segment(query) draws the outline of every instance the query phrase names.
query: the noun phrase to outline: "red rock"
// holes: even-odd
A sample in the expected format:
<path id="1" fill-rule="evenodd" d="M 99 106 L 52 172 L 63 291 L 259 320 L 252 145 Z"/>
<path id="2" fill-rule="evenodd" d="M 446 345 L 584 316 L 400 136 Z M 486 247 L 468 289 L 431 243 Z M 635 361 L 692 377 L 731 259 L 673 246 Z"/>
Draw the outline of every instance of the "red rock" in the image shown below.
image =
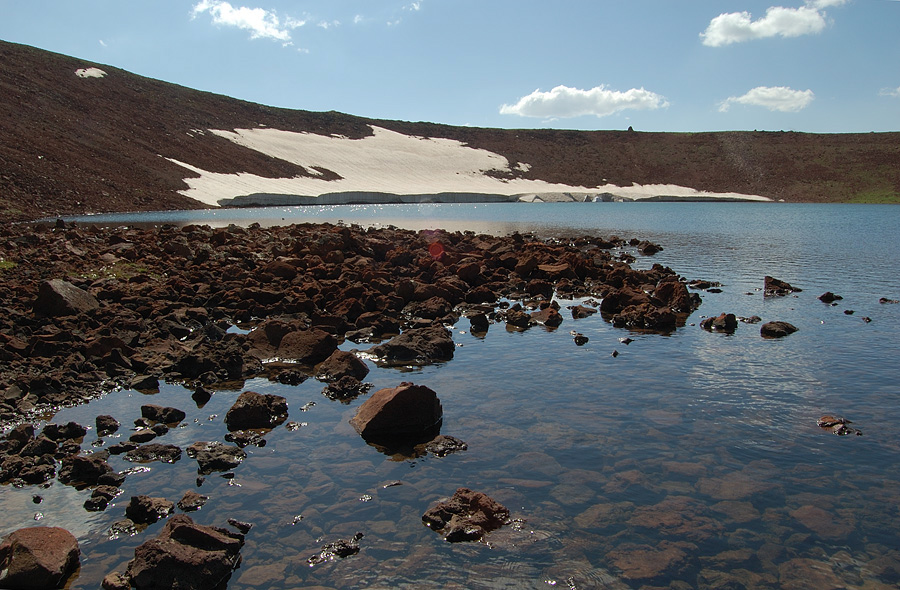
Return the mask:
<path id="1" fill-rule="evenodd" d="M 360 406 L 350 423 L 359 434 L 365 438 L 392 438 L 417 435 L 429 431 L 442 421 L 442 408 L 435 392 L 427 387 L 405 382 L 394 388 L 387 388 L 377 391 Z"/>
<path id="2" fill-rule="evenodd" d="M 475 492 L 467 488 L 459 488 L 448 501 L 440 502 L 426 511 L 422 518 L 427 527 L 442 533 L 448 542 L 471 541 L 480 539 L 487 533 L 500 527 L 509 520 L 509 510 L 500 503 L 481 492 Z"/>
<path id="3" fill-rule="evenodd" d="M 336 381 L 345 376 L 349 376 L 361 381 L 369 372 L 368 366 L 357 356 L 351 352 L 339 350 L 336 350 L 331 356 L 316 367 L 316 376 L 321 380 L 330 382 Z"/>
<path id="4" fill-rule="evenodd" d="M 238 398 L 226 414 L 225 422 L 230 430 L 241 430 L 257 428 L 273 428 L 286 420 L 288 409 L 285 397 L 272 394 L 261 394 L 251 391 L 244 391 Z"/>
<path id="5" fill-rule="evenodd" d="M 100 303 L 93 295 L 66 281 L 58 279 L 42 282 L 39 287 L 38 296 L 34 304 L 34 310 L 36 314 L 54 317 L 75 315 L 81 313 L 87 313 L 100 308 Z"/>
<path id="6" fill-rule="evenodd" d="M 56 527 L 32 527 L 15 531 L 7 536 L 0 545 L 0 570 L 5 571 L 5 575 L 0 581 L 0 587 L 11 589 L 27 589 L 62 588 L 70 575 L 78 568 L 80 552 L 77 541 L 73 535 L 64 529 Z"/>
<path id="7" fill-rule="evenodd" d="M 287 333 L 281 340 L 277 350 L 277 355 L 282 358 L 298 361 L 302 363 L 314 364 L 326 360 L 337 348 L 338 342 L 334 336 L 322 330 L 313 328 L 308 330 L 298 330 Z"/>

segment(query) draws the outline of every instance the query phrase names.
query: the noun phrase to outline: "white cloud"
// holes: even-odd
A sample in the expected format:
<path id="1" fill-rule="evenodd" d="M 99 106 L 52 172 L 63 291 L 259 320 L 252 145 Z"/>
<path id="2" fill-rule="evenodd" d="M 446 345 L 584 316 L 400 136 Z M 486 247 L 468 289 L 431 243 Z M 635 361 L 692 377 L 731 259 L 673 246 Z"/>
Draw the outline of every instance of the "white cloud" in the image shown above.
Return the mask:
<path id="1" fill-rule="evenodd" d="M 637 89 L 633 88 L 624 92 L 609 90 L 603 85 L 587 90 L 572 88 L 560 85 L 547 92 L 536 90 L 512 105 L 505 104 L 501 106 L 500 113 L 529 117 L 550 118 L 566 118 L 590 115 L 600 117 L 607 116 L 626 109 L 652 110 L 667 107 L 668 103 L 664 97 L 643 88 Z"/>
<path id="2" fill-rule="evenodd" d="M 900 87 L 898 87 L 893 89 L 889 88 L 883 89 L 879 94 L 883 96 L 890 96 L 900 98 Z"/>
<path id="3" fill-rule="evenodd" d="M 340 21 L 336 20 L 330 21 L 323 21 L 319 22 L 317 26 L 323 29 L 327 30 L 331 28 L 340 26 Z"/>
<path id="4" fill-rule="evenodd" d="M 275 13 L 261 8 L 237 7 L 232 6 L 229 2 L 221 0 L 201 0 L 192 9 L 192 18 L 203 13 L 209 13 L 215 24 L 234 27 L 249 31 L 252 39 L 259 38 L 265 38 L 289 43 L 291 39 L 291 30 L 305 25 L 305 21 L 288 18 L 283 23 Z"/>
<path id="5" fill-rule="evenodd" d="M 408 5 L 404 7 L 406 10 L 415 11 L 419 11 L 421 8 L 421 1 L 415 1 L 413 2 L 412 2 Z"/>
<path id="6" fill-rule="evenodd" d="M 846 4 L 849 0 L 807 0 L 804 7 L 790 8 L 776 6 L 768 8 L 764 17 L 754 21 L 750 12 L 723 13 L 712 19 L 706 30 L 700 34 L 704 45 L 716 47 L 752 40 L 779 36 L 787 38 L 820 33 L 827 25 L 825 8 L 836 7 Z"/>
<path id="7" fill-rule="evenodd" d="M 761 87 L 754 88 L 742 96 L 730 97 L 721 103 L 719 111 L 724 112 L 728 111 L 732 104 L 738 104 L 760 106 L 772 111 L 789 112 L 797 112 L 808 106 L 814 99 L 814 93 L 810 90 L 801 91 L 792 89 L 788 87 Z"/>
<path id="8" fill-rule="evenodd" d="M 104 40 L 100 39 L 99 42 L 100 45 L 105 48 L 109 46 L 107 44 Z"/>

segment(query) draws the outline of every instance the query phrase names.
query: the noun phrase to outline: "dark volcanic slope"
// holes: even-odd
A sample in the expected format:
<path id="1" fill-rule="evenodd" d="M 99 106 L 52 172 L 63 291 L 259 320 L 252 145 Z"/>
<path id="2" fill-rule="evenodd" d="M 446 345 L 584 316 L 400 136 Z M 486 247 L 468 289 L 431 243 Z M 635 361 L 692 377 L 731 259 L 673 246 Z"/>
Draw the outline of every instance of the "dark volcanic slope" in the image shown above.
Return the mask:
<path id="1" fill-rule="evenodd" d="M 771 132 L 740 132 L 681 134 L 614 131 L 504 130 L 455 127 L 434 124 L 368 120 L 338 113 L 318 113 L 266 107 L 145 78 L 115 68 L 0 41 L 0 220 L 24 220 L 54 214 L 200 207 L 198 203 L 179 194 L 188 172 L 164 158 L 173 158 L 214 172 L 247 172 L 263 176 L 280 177 L 305 174 L 301 167 L 239 147 L 222 138 L 192 135 L 190 130 L 247 128 L 262 125 L 288 130 L 361 137 L 369 134 L 368 123 L 410 134 L 456 139 L 506 156 L 512 164 L 523 161 L 532 167 L 523 177 L 588 187 L 610 182 L 618 185 L 662 183 L 687 186 L 703 190 L 757 194 L 788 201 L 900 201 L 900 133 L 826 135 Z M 75 69 L 98 66 L 108 74 L 103 80 L 76 77 Z"/>

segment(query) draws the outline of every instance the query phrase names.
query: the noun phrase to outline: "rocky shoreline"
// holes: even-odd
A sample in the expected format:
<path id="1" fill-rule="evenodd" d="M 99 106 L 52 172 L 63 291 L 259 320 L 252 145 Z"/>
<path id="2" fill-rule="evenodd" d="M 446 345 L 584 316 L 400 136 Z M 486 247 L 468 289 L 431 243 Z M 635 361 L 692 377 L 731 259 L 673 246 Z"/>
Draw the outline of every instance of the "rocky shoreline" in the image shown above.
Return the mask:
<path id="1" fill-rule="evenodd" d="M 59 221 L 51 224 L 15 225 L 0 229 L 0 361 L 0 418 L 5 435 L 0 444 L 0 484 L 40 486 L 52 481 L 92 491 L 84 510 L 103 511 L 120 493 L 125 477 L 107 463 L 113 453 L 135 463 L 180 461 L 182 448 L 155 441 L 184 420 L 183 410 L 145 404 L 129 438 L 100 451 L 81 449 L 87 427 L 72 422 L 34 427 L 61 407 L 82 403 L 117 388 L 155 392 L 162 381 L 184 384 L 187 394 L 200 404 L 217 388 L 241 389 L 245 380 L 256 376 L 294 385 L 312 378 L 326 383 L 325 396 L 346 403 L 368 390 L 364 357 L 386 367 L 450 362 L 456 349 L 448 326 L 468 317 L 472 332 L 485 332 L 495 325 L 518 331 L 540 324 L 558 328 L 565 312 L 576 318 L 598 312 L 616 327 L 664 332 L 676 329 L 701 302 L 682 277 L 660 265 L 641 271 L 630 268 L 636 255 L 649 256 L 662 249 L 651 242 L 586 236 L 548 241 L 517 233 L 509 237 L 322 224 L 268 228 L 250 227 L 163 226 L 152 228 L 84 226 Z M 229 523 L 240 532 L 195 524 L 185 515 L 173 516 L 174 501 L 140 495 L 130 498 L 121 531 L 168 518 L 164 532 L 140 546 L 126 571 L 107 575 L 104 588 L 152 587 L 152 580 L 171 571 L 198 572 L 189 587 L 201 588 L 228 579 L 250 524 Z M 467 449 L 464 441 L 436 434 L 442 411 L 433 390 L 405 383 L 372 395 L 352 423 L 370 445 L 411 449 L 414 456 L 442 456 Z M 198 441 L 183 450 L 198 463 L 199 483 L 206 474 L 233 469 L 246 458 L 246 445 L 265 446 L 264 433 L 288 420 L 286 399 L 244 391 L 225 416 L 228 443 Z M 508 510 L 480 492 L 461 490 L 466 498 L 432 508 L 422 519 L 452 542 L 475 540 L 507 521 Z M 58 562 L 41 563 L 41 575 L 66 578 L 79 551 L 70 534 L 36 526 L 31 539 L 11 536 L 0 561 L 26 579 L 34 574 L 14 556 L 32 551 L 38 562 L 56 534 Z M 344 557 L 358 552 L 361 535 L 326 545 L 310 562 Z M 405 420 L 412 428 L 402 441 L 382 440 L 373 429 L 388 424 L 390 433 L 402 432 Z M 191 491 L 176 504 L 185 512 L 198 509 L 208 498 Z M 110 416 L 96 416 L 97 432 L 115 432 L 120 425 Z M 555 298 L 585 301 L 562 311 Z M 359 347 L 351 352 L 337 348 L 347 340 Z M 420 417 L 408 404 L 422 406 Z"/>

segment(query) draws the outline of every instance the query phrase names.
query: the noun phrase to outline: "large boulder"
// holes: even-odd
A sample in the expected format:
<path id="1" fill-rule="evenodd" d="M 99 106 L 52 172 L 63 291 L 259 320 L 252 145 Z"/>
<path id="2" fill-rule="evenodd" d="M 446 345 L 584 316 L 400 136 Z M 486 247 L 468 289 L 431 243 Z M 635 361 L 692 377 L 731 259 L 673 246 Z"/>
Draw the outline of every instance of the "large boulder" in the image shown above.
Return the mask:
<path id="1" fill-rule="evenodd" d="M 289 332 L 282 337 L 276 353 L 278 357 L 308 364 L 314 364 L 324 361 L 337 349 L 338 341 L 332 334 L 319 329 L 314 328 L 306 330 L 297 330 Z"/>
<path id="2" fill-rule="evenodd" d="M 135 523 L 140 524 L 151 524 L 163 518 L 165 518 L 174 511 L 174 503 L 163 498 L 156 498 L 144 495 L 132 496 L 130 501 L 126 509 L 126 517 Z"/>
<path id="3" fill-rule="evenodd" d="M 453 356 L 455 347 L 450 332 L 441 325 L 433 325 L 422 328 L 414 328 L 407 330 L 385 343 L 372 347 L 367 351 L 376 358 L 381 363 L 389 366 L 394 365 L 423 364 L 451 360 Z"/>
<path id="4" fill-rule="evenodd" d="M 230 431 L 260 428 L 275 428 L 286 420 L 288 411 L 287 403 L 284 397 L 272 394 L 261 394 L 251 391 L 244 391 L 238 398 L 226 414 L 225 421 Z"/>
<path id="5" fill-rule="evenodd" d="M 89 456 L 77 455 L 70 455 L 63 458 L 58 477 L 61 483 L 79 488 L 97 485 L 109 485 L 118 487 L 125 480 L 125 476 L 116 472 L 108 463 L 104 454 L 97 453 Z"/>
<path id="6" fill-rule="evenodd" d="M 53 279 L 40 284 L 37 298 L 34 303 L 34 310 L 36 314 L 52 317 L 76 315 L 80 313 L 88 313 L 100 308 L 100 303 L 94 296 L 80 288 L 66 281 L 58 279 Z"/>
<path id="7" fill-rule="evenodd" d="M 135 557 L 128 565 L 125 576 L 136 590 L 158 590 L 162 589 L 185 590 L 210 590 L 223 587 L 241 561 L 240 550 L 244 542 L 243 535 L 220 528 L 196 524 L 189 516 L 180 514 L 171 517 L 166 523 L 158 537 L 142 544 L 135 549 Z"/>
<path id="8" fill-rule="evenodd" d="M 0 580 L 0 587 L 11 589 L 27 589 L 62 588 L 70 576 L 79 566 L 80 552 L 76 538 L 67 530 L 56 527 L 30 527 L 11 532 L 0 544 L 0 571 L 4 574 Z"/>
<path id="9" fill-rule="evenodd" d="M 509 510 L 503 505 L 481 492 L 475 492 L 467 488 L 459 488 L 449 500 L 440 502 L 426 511 L 422 518 L 426 526 L 441 533 L 447 541 L 452 542 L 480 540 L 486 533 L 501 527 L 509 518 Z"/>
<path id="10" fill-rule="evenodd" d="M 367 440 L 388 440 L 407 437 L 414 438 L 433 431 L 442 422 L 442 407 L 436 393 L 427 387 L 405 382 L 394 388 L 387 388 L 377 391 L 361 405 L 350 423 L 359 434 Z"/>

